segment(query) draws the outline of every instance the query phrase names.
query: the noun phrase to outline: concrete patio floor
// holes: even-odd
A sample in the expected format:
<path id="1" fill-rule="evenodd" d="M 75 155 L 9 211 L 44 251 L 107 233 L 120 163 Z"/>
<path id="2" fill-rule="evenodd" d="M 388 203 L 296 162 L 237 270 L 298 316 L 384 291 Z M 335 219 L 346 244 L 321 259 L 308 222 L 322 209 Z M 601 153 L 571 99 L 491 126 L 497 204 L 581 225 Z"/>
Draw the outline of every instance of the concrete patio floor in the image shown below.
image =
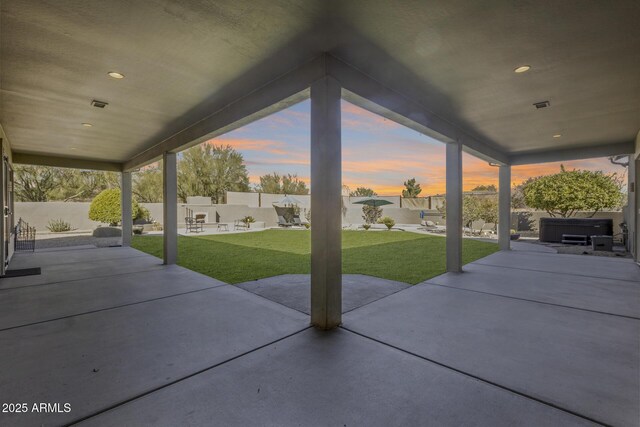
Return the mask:
<path id="1" fill-rule="evenodd" d="M 466 266 L 464 274 L 446 274 L 407 288 L 390 281 L 386 290 L 381 281 L 364 276 L 346 277 L 344 326 L 328 333 L 310 329 L 304 304 L 307 277 L 279 277 L 235 287 L 177 266 L 162 266 L 158 259 L 129 248 L 84 248 L 15 255 L 10 268 L 42 267 L 42 275 L 0 279 L 0 394 L 5 402 L 71 403 L 71 412 L 14 414 L 0 413 L 0 425 L 63 425 L 67 424 L 129 426 L 158 425 L 438 425 L 542 426 L 603 424 L 635 427 L 640 420 L 640 268 L 630 260 L 521 251 L 499 252 Z M 363 292 L 369 279 L 372 290 Z"/>

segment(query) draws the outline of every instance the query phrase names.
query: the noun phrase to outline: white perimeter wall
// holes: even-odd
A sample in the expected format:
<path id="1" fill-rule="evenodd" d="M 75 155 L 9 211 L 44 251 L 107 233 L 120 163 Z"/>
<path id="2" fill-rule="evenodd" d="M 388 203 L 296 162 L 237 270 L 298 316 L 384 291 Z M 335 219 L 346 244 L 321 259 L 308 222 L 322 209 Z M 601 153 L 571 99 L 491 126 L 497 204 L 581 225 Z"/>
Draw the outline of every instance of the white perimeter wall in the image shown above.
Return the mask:
<path id="1" fill-rule="evenodd" d="M 74 230 L 91 230 L 102 224 L 92 221 L 88 217 L 90 202 L 15 202 L 16 220 L 21 217 L 40 232 L 48 232 L 47 227 L 50 220 L 61 219 L 70 223 Z M 262 207 L 257 207 L 257 198 L 254 206 L 237 203 L 220 205 L 178 204 L 178 222 L 183 226 L 187 208 L 192 209 L 194 214 L 205 213 L 207 223 L 223 222 L 231 223 L 246 216 L 252 216 L 258 221 L 264 221 L 266 226 L 275 226 L 277 222 L 277 215 L 271 203 L 282 199 L 283 195 L 262 195 Z M 419 207 L 421 199 L 411 199 L 410 203 L 403 199 L 403 208 L 398 207 L 401 200 L 397 197 L 383 197 L 395 203 L 382 207 L 383 216 L 390 216 L 399 224 L 420 224 L 420 211 L 425 212 L 425 220 L 430 220 L 438 224 L 444 224 L 444 220 L 439 211 Z M 362 205 L 354 204 L 359 198 L 353 197 L 343 197 L 343 224 L 363 224 Z M 594 218 L 613 218 L 614 233 L 621 233 L 619 225 L 623 220 L 623 212 L 599 212 Z M 163 224 L 163 214 L 162 203 L 140 203 L 150 211 L 151 217 L 159 223 Z M 529 218 L 532 226 L 530 230 L 534 235 L 537 231 L 539 218 L 549 216 L 544 212 L 529 212 Z M 245 197 L 248 203 L 254 204 L 250 197 L 256 197 L 258 193 L 236 193 L 250 196 L 233 196 L 230 200 L 236 202 Z M 513 211 L 511 219 L 512 223 L 511 228 L 526 232 L 526 227 L 518 226 L 518 213 Z M 294 196 L 306 204 L 300 204 L 302 218 L 308 206 L 309 196 Z M 591 213 L 579 212 L 576 217 L 588 217 Z"/>

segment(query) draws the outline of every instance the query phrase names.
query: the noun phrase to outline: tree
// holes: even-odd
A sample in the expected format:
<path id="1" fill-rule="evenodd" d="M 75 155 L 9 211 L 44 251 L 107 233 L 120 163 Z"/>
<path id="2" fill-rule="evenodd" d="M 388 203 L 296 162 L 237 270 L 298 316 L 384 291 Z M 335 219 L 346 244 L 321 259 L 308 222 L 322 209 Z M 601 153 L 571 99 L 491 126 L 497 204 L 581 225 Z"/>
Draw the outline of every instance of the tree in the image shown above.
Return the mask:
<path id="1" fill-rule="evenodd" d="M 121 202 L 121 193 L 120 189 L 113 188 L 104 190 L 94 198 L 90 205 L 89 212 L 89 219 L 103 223 L 107 223 L 114 227 L 121 222 L 122 215 Z M 135 219 L 144 214 L 145 209 L 141 210 L 136 200 L 132 198 L 132 219 Z"/>
<path id="2" fill-rule="evenodd" d="M 363 205 L 362 209 L 363 211 L 363 215 L 362 217 L 366 224 L 374 224 L 378 222 L 382 215 L 382 208 L 375 206 Z"/>
<path id="3" fill-rule="evenodd" d="M 369 197 L 376 196 L 377 194 L 373 189 L 365 187 L 357 187 L 355 191 L 350 192 L 349 196 L 356 197 Z"/>
<path id="4" fill-rule="evenodd" d="M 402 197 L 407 198 L 413 198 L 418 197 L 422 190 L 420 184 L 417 184 L 415 178 L 411 178 L 403 183 L 406 189 L 402 191 Z"/>
<path id="5" fill-rule="evenodd" d="M 497 192 L 497 188 L 495 184 L 492 184 L 488 185 L 478 185 L 470 191 L 475 192 Z"/>
<path id="6" fill-rule="evenodd" d="M 304 195 L 308 194 L 309 190 L 305 183 L 298 178 L 296 174 L 279 175 L 276 171 L 271 174 L 267 174 L 260 177 L 260 183 L 257 188 L 258 191 L 273 194 L 281 194 Z"/>
<path id="7" fill-rule="evenodd" d="M 519 184 L 513 186 L 511 192 L 511 209 L 523 209 L 527 208 L 524 193 L 524 187 L 530 182 L 536 178 L 529 178 Z"/>
<path id="8" fill-rule="evenodd" d="M 525 201 L 528 207 L 547 211 L 551 216 L 570 217 L 578 211 L 593 211 L 593 215 L 602 209 L 619 207 L 623 201 L 622 186 L 615 173 L 607 174 L 601 171 L 574 170 L 568 171 L 561 165 L 561 171 L 555 174 L 537 177 L 526 184 L 523 189 Z"/>
<path id="9" fill-rule="evenodd" d="M 145 203 L 157 203 L 162 202 L 163 194 L 163 182 L 162 167 L 160 163 L 143 169 L 138 172 L 133 174 L 133 178 L 132 191 L 138 201 Z"/>
<path id="10" fill-rule="evenodd" d="M 91 170 L 65 169 L 58 169 L 58 179 L 59 185 L 51 194 L 51 200 L 74 201 L 84 201 L 91 200 L 104 189 L 120 187 L 120 178 L 118 173 L 114 172 L 95 171 Z"/>
<path id="11" fill-rule="evenodd" d="M 481 220 L 487 223 L 498 223 L 498 200 L 497 196 L 487 197 L 468 194 L 463 196 L 462 215 L 462 222 L 465 227 L 470 227 L 473 222 L 476 221 Z M 439 207 L 437 209 L 444 219 L 446 216 L 446 199 L 443 204 Z"/>
<path id="12" fill-rule="evenodd" d="M 282 188 L 284 194 L 291 194 L 304 195 L 309 194 L 309 190 L 306 185 L 306 183 L 302 181 L 295 175 L 288 174 L 282 177 Z"/>
<path id="13" fill-rule="evenodd" d="M 498 223 L 498 207 L 499 203 L 497 195 L 487 196 L 479 197 L 479 201 L 478 205 L 479 211 L 479 218 L 486 223 Z"/>
<path id="14" fill-rule="evenodd" d="M 224 203 L 226 191 L 249 191 L 249 179 L 242 155 L 229 146 L 218 146 L 210 144 L 203 144 L 191 148 L 184 151 L 178 164 L 178 197 L 185 203 L 188 196 L 206 196 L 212 198 L 213 203 Z"/>
<path id="15" fill-rule="evenodd" d="M 109 172 L 50 167 L 46 166 L 31 166 L 17 165 L 14 173 L 16 198 L 17 201 L 43 202 L 48 201 L 84 201 L 93 199 L 98 193 L 107 188 L 119 188 L 119 174 L 113 172 Z"/>
<path id="16" fill-rule="evenodd" d="M 43 166 L 15 165 L 14 181 L 16 201 L 29 202 L 45 202 L 50 200 L 51 193 L 59 184 L 57 171 L 53 168 Z"/>

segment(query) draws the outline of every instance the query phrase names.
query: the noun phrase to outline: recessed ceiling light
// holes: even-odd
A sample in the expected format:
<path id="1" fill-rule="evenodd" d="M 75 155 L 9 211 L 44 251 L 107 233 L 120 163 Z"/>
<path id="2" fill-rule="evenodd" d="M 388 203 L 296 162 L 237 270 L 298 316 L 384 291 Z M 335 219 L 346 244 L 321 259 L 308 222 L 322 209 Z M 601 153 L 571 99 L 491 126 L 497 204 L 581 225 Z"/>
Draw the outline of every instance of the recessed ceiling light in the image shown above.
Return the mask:
<path id="1" fill-rule="evenodd" d="M 109 76 L 115 79 L 123 79 L 125 76 L 122 74 L 118 72 L 114 71 L 111 71 L 107 73 L 108 75 Z"/>
<path id="2" fill-rule="evenodd" d="M 514 69 L 514 72 L 517 73 L 523 73 L 529 71 L 531 68 L 531 66 L 527 65 L 523 65 Z"/>
<path id="3" fill-rule="evenodd" d="M 90 127 L 94 126 L 90 123 L 85 123 L 87 122 L 83 123 L 82 122 L 82 126 L 86 127 Z"/>
<path id="4" fill-rule="evenodd" d="M 563 135 L 559 134 L 555 134 L 554 136 L 553 134 L 553 138 L 559 138 Z"/>

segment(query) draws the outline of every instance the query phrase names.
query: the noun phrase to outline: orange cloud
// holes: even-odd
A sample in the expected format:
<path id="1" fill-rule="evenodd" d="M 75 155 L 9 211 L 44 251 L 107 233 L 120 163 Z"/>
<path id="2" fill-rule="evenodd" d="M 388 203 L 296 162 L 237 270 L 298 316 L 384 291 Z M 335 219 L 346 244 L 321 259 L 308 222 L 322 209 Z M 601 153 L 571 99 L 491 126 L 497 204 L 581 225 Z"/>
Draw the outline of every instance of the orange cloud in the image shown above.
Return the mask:
<path id="1" fill-rule="evenodd" d="M 431 165 L 423 161 L 400 159 L 394 159 L 359 160 L 343 160 L 342 165 L 343 172 L 358 173 L 402 172 L 407 171 L 410 173 L 422 172 L 420 173 L 438 174 L 440 173 L 444 174 L 444 166 L 436 165 Z"/>
<path id="2" fill-rule="evenodd" d="M 374 113 L 345 101 L 343 101 L 341 105 L 342 119 L 342 125 L 345 127 L 361 130 L 379 125 L 381 125 L 389 128 L 393 128 L 401 126 L 400 124 Z"/>
<path id="3" fill-rule="evenodd" d="M 283 142 L 273 140 L 261 139 L 239 138 L 235 138 L 222 136 L 205 142 L 204 144 L 228 145 L 239 151 L 257 151 L 275 154 L 288 155 L 290 152 L 284 148 L 288 145 Z"/>

